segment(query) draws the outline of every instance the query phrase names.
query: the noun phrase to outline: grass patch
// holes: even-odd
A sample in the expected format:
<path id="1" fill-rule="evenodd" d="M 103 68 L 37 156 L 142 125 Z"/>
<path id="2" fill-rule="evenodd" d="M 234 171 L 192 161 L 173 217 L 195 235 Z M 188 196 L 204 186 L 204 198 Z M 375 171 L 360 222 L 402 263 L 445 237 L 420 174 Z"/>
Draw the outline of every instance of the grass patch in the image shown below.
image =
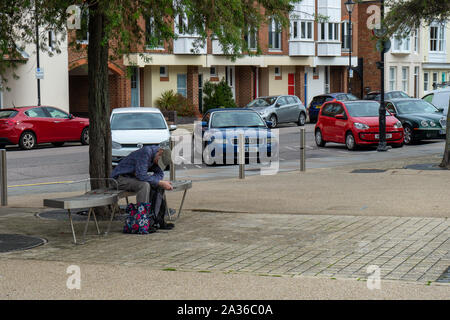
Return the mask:
<path id="1" fill-rule="evenodd" d="M 174 268 L 166 268 L 161 270 L 165 271 L 176 271 L 176 269 Z"/>

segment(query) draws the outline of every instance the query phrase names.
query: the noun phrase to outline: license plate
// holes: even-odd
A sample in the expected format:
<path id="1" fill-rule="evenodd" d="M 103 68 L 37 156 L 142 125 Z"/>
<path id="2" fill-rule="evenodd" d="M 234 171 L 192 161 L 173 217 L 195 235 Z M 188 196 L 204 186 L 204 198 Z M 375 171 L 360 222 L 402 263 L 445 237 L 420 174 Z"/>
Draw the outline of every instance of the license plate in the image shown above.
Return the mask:
<path id="1" fill-rule="evenodd" d="M 250 147 L 246 146 L 245 148 L 245 152 L 258 152 L 258 147 Z"/>
<path id="2" fill-rule="evenodd" d="M 391 139 L 392 138 L 392 134 L 386 134 L 386 139 Z M 379 134 L 376 134 L 375 137 L 375 139 L 379 139 Z"/>
<path id="3" fill-rule="evenodd" d="M 443 135 L 441 134 L 446 134 L 446 130 L 441 130 L 440 129 L 439 134 Z"/>

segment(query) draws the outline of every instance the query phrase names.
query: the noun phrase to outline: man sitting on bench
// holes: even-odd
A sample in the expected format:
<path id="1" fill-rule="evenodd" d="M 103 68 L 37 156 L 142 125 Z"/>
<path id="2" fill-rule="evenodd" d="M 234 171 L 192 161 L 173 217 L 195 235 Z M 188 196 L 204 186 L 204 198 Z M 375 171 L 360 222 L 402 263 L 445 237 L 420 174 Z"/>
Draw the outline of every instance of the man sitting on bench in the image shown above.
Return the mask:
<path id="1" fill-rule="evenodd" d="M 119 189 L 135 192 L 137 193 L 136 198 L 137 203 L 143 202 L 150 203 L 157 217 L 157 223 L 160 229 L 171 229 L 175 226 L 171 223 L 165 223 L 164 218 L 167 211 L 168 210 L 164 195 L 164 191 L 173 189 L 171 182 L 162 180 L 165 176 L 163 171 L 170 163 L 171 151 L 167 143 L 162 143 L 158 146 L 145 146 L 131 153 L 120 161 L 113 171 L 111 177 L 117 180 Z M 154 173 L 149 176 L 148 172 Z"/>

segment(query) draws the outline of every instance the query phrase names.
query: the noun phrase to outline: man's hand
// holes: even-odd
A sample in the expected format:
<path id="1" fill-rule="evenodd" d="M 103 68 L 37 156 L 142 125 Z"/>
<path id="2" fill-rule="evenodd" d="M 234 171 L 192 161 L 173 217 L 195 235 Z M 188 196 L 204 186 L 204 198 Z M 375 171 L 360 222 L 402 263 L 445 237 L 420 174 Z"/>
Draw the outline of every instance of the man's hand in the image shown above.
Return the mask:
<path id="1" fill-rule="evenodd" d="M 166 190 L 172 190 L 173 188 L 171 182 L 167 181 L 165 181 L 161 180 L 158 184 L 158 186 L 159 186 Z"/>

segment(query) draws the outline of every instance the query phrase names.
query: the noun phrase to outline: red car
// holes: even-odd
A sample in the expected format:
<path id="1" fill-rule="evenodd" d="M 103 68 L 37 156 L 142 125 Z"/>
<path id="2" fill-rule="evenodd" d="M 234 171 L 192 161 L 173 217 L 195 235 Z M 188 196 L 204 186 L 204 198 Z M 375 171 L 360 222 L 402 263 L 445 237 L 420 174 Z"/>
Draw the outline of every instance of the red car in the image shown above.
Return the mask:
<path id="1" fill-rule="evenodd" d="M 320 110 L 318 121 L 315 127 L 315 139 L 317 146 L 322 147 L 328 142 L 342 143 L 346 145 L 349 150 L 354 150 L 360 145 L 377 145 L 379 142 L 379 110 L 380 104 L 375 101 L 347 101 L 343 102 L 335 100 L 325 103 Z M 404 140 L 404 132 L 401 122 L 387 111 L 386 116 L 386 143 L 396 147 L 402 147 Z"/>
<path id="2" fill-rule="evenodd" d="M 89 144 L 89 119 L 76 117 L 57 108 L 48 106 L 31 106 L 29 107 L 19 107 L 4 109 L 0 109 L 0 147 L 4 148 L 5 145 L 13 145 L 18 144 L 23 149 L 28 150 L 34 148 L 37 144 L 50 142 L 55 146 L 62 146 L 64 142 L 73 141 L 79 141 L 85 145 Z"/>

